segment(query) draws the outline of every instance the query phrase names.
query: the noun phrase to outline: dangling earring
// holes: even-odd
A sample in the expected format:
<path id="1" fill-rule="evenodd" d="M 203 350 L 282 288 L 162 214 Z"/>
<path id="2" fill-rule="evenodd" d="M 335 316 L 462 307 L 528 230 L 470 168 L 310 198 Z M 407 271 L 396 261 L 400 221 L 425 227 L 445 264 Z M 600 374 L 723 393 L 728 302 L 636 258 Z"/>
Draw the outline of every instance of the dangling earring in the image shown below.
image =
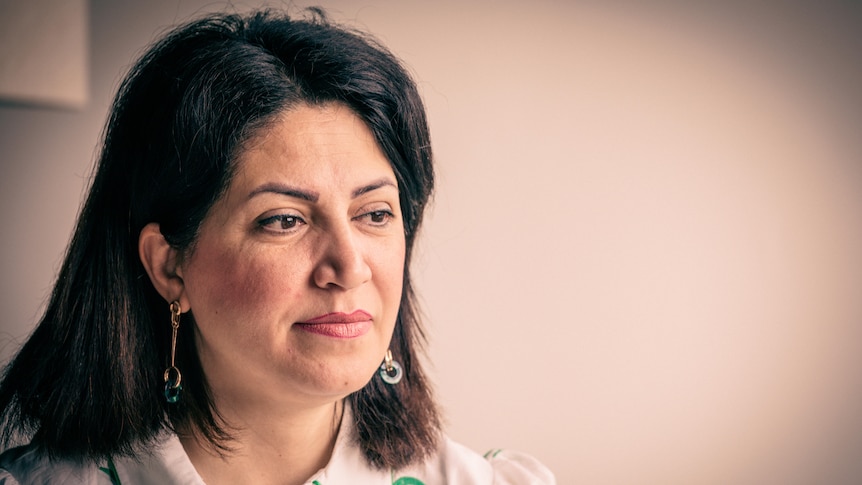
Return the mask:
<path id="1" fill-rule="evenodd" d="M 404 374 L 401 365 L 393 359 L 391 350 L 387 350 L 383 363 L 380 368 L 380 375 L 383 381 L 388 384 L 394 385 L 400 382 Z"/>
<path id="2" fill-rule="evenodd" d="M 175 355 L 177 335 L 180 320 L 181 306 L 178 301 L 173 301 L 170 305 L 172 333 L 171 343 L 170 366 L 164 371 L 164 379 L 165 383 L 164 394 L 168 403 L 175 403 L 179 401 L 182 390 L 182 376 L 179 370 L 175 365 Z"/>

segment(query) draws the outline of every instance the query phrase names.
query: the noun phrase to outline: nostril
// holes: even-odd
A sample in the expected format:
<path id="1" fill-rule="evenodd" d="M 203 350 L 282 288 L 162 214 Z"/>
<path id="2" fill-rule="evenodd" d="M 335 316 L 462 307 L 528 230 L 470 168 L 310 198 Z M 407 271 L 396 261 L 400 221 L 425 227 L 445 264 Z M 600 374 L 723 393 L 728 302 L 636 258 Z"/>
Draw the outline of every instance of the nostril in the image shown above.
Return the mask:
<path id="1" fill-rule="evenodd" d="M 323 288 L 330 288 L 339 287 L 345 289 L 354 288 L 371 279 L 371 269 L 363 254 L 356 245 L 348 241 L 347 243 L 335 244 L 330 245 L 329 250 L 325 252 L 318 263 L 314 273 L 314 281 L 317 286 Z"/>

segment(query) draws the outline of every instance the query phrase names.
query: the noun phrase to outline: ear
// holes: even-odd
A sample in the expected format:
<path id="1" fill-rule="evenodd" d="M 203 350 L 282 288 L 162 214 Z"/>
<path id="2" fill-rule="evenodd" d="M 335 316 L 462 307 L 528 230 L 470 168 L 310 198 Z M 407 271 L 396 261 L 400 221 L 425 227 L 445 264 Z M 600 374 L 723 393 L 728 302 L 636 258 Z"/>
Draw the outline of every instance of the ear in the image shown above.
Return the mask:
<path id="1" fill-rule="evenodd" d="M 169 244 L 161 233 L 159 223 L 149 223 L 142 230 L 139 237 L 139 257 L 153 285 L 159 294 L 168 302 L 179 301 L 183 311 L 189 311 L 190 305 L 185 290 L 184 283 L 178 257 L 178 251 Z"/>

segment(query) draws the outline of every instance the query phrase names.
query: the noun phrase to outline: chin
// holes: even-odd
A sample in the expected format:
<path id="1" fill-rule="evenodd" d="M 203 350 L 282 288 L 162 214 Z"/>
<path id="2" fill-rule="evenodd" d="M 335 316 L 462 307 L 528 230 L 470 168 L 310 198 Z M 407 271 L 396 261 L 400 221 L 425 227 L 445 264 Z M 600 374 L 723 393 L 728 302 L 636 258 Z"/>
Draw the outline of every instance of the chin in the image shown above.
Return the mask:
<path id="1" fill-rule="evenodd" d="M 361 364 L 352 364 L 336 365 L 329 370 L 318 375 L 316 380 L 312 376 L 312 382 L 307 382 L 308 386 L 313 388 L 313 393 L 318 395 L 331 397 L 337 399 L 341 399 L 365 387 L 371 379 L 375 377 L 379 364 L 375 363 L 373 367 L 369 367 L 368 362 Z"/>

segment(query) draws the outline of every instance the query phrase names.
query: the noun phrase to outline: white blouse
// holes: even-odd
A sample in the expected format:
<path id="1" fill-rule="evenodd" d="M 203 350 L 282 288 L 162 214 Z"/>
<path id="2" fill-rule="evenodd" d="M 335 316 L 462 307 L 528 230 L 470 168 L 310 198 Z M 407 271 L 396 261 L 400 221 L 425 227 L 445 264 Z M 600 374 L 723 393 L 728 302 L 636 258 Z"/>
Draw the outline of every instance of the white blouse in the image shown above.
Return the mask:
<path id="1" fill-rule="evenodd" d="M 450 484 L 525 485 L 554 485 L 556 481 L 552 473 L 533 457 L 522 453 L 495 449 L 482 456 L 447 438 L 443 439 L 437 453 L 422 464 L 396 471 L 378 470 L 368 464 L 353 437 L 353 426 L 341 426 L 329 463 L 307 481 L 305 485 L 435 485 Z M 0 485 L 83 484 L 115 485 L 164 484 L 205 485 L 189 459 L 177 436 L 167 433 L 152 449 L 152 453 L 134 458 L 122 457 L 100 465 L 82 465 L 67 461 L 49 461 L 29 446 L 14 448 L 0 455 Z"/>

